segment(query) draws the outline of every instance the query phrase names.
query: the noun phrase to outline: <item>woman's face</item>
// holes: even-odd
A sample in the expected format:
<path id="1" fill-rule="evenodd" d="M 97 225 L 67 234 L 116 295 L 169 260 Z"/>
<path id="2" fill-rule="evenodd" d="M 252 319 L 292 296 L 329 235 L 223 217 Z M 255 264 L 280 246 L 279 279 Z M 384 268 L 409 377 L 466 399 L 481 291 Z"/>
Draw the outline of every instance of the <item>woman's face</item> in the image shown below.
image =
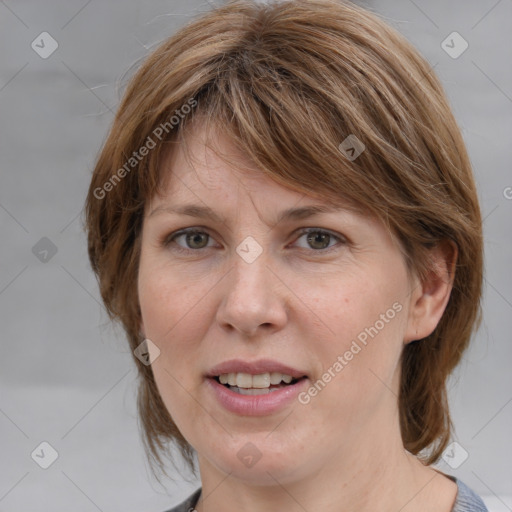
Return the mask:
<path id="1" fill-rule="evenodd" d="M 166 407 L 184 437 L 197 450 L 202 472 L 211 469 L 257 484 L 291 481 L 373 452 L 392 440 L 398 429 L 397 400 L 400 356 L 404 341 L 415 337 L 411 309 L 418 287 L 409 281 L 402 253 L 382 224 L 371 218 L 341 209 L 308 215 L 304 207 L 325 207 L 327 202 L 287 189 L 256 171 L 233 169 L 206 147 L 200 131 L 188 140 L 195 161 L 191 163 L 180 149 L 166 163 L 165 171 L 172 174 L 164 194 L 147 205 L 144 221 L 138 286 L 144 333 L 161 352 L 152 364 L 156 383 Z M 250 164 L 220 135 L 216 146 L 246 166 Z M 216 376 L 244 388 L 241 393 L 215 380 Z M 288 375 L 298 378 L 287 385 Z M 185 228 L 197 232 L 186 235 Z"/>

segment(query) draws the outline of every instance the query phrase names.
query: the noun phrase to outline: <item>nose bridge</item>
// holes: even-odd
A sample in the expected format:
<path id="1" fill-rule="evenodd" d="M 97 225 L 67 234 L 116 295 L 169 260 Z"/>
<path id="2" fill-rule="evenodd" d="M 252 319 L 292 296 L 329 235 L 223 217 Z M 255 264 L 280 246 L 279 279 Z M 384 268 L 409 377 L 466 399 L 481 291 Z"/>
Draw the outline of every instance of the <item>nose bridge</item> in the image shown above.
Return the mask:
<path id="1" fill-rule="evenodd" d="M 265 255 L 261 255 L 254 257 L 251 253 L 251 249 L 245 242 L 239 245 L 236 255 L 233 255 L 232 261 L 233 269 L 231 273 L 232 277 L 231 288 L 237 295 L 246 290 L 254 294 L 259 292 L 263 288 L 263 284 L 269 279 L 267 275 L 269 272 L 268 263 L 268 259 Z M 253 258 L 246 259 L 244 255 L 239 254 L 244 251 Z"/>
<path id="2" fill-rule="evenodd" d="M 231 271 L 227 277 L 223 290 L 223 296 L 217 314 L 217 320 L 224 328 L 233 328 L 246 334 L 253 334 L 259 329 L 280 328 L 286 323 L 287 315 L 283 297 L 279 292 L 277 284 L 277 278 L 270 268 L 267 255 L 263 253 L 262 248 L 258 250 L 254 240 L 246 239 L 238 246 L 237 251 L 233 254 Z"/>

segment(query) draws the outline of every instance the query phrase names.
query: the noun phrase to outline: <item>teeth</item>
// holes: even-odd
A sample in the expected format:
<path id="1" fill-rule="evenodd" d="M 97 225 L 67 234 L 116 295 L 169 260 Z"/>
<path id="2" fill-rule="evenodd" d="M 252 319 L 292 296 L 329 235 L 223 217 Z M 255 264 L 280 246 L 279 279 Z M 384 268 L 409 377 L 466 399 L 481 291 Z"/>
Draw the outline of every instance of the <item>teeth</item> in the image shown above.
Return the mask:
<path id="1" fill-rule="evenodd" d="M 252 376 L 252 388 L 269 388 L 269 387 L 271 383 L 270 374 L 268 373 L 263 373 L 265 374 L 260 374 Z"/>
<path id="2" fill-rule="evenodd" d="M 278 372 L 272 372 L 270 375 L 270 382 L 272 385 L 276 385 L 280 383 L 282 379 L 283 376 L 284 375 Z"/>
<path id="3" fill-rule="evenodd" d="M 238 388 L 251 389 L 251 388 L 262 389 L 268 388 L 272 385 L 277 385 L 283 382 L 288 384 L 293 380 L 292 376 L 276 372 L 253 375 L 246 373 L 234 373 L 222 374 L 218 377 L 221 384 L 228 384 L 231 386 L 237 386 Z M 247 395 L 252 393 L 243 393 Z"/>
<path id="4" fill-rule="evenodd" d="M 250 374 L 242 373 L 237 373 L 236 376 L 236 386 L 240 388 L 242 387 L 245 388 L 252 388 L 252 377 Z"/>
<path id="5" fill-rule="evenodd" d="M 258 389 L 254 388 L 248 389 L 236 387 L 232 387 L 231 390 L 232 391 L 236 392 L 243 395 L 262 395 L 271 393 L 280 389 L 278 388 L 268 388 Z"/>

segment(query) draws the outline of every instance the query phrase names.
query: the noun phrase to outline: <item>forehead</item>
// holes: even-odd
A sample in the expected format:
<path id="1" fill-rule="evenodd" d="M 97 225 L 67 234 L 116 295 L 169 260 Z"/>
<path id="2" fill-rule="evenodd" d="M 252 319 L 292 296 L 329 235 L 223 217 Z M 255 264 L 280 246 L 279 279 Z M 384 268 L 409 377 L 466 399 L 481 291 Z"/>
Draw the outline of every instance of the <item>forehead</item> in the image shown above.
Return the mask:
<path id="1" fill-rule="evenodd" d="M 146 206 L 146 220 L 160 213 L 176 214 L 206 219 L 225 224 L 236 220 L 244 209 L 255 210 L 260 218 L 264 218 L 268 225 L 273 226 L 282 221 L 299 221 L 324 213 L 334 213 L 348 223 L 380 231 L 384 228 L 396 244 L 400 245 L 393 232 L 372 212 L 363 206 L 343 197 L 342 190 L 336 198 L 318 191 L 295 190 L 287 183 L 282 184 L 264 172 L 220 130 L 207 130 L 203 124 L 195 124 L 194 129 L 187 132 L 165 155 L 161 162 L 161 186 L 159 191 Z"/>
<path id="2" fill-rule="evenodd" d="M 256 165 L 247 154 L 239 150 L 230 138 L 220 130 L 207 130 L 204 124 L 198 124 L 169 149 L 162 160 L 160 172 L 161 185 L 158 192 L 150 203 L 154 206 L 171 199 L 190 198 L 197 196 L 215 197 L 228 200 L 235 194 L 254 194 L 280 201 L 293 202 L 300 201 L 302 205 L 321 202 L 326 205 L 341 206 L 343 202 L 330 200 L 320 192 L 296 190 L 291 185 L 281 183 L 267 174 Z"/>

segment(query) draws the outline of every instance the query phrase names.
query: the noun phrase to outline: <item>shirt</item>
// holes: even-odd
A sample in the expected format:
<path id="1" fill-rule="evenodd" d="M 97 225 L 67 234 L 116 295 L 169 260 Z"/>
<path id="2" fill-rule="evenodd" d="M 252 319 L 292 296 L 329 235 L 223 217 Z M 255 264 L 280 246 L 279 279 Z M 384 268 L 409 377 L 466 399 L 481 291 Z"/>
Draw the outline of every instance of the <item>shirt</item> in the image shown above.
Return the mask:
<path id="1" fill-rule="evenodd" d="M 446 475 L 456 483 L 458 487 L 458 491 L 454 505 L 451 510 L 451 512 L 488 512 L 488 510 L 480 497 L 471 489 L 461 481 L 454 477 L 449 475 Z M 194 507 L 198 502 L 202 489 L 201 487 L 180 504 L 173 508 L 164 512 L 194 512 Z"/>

